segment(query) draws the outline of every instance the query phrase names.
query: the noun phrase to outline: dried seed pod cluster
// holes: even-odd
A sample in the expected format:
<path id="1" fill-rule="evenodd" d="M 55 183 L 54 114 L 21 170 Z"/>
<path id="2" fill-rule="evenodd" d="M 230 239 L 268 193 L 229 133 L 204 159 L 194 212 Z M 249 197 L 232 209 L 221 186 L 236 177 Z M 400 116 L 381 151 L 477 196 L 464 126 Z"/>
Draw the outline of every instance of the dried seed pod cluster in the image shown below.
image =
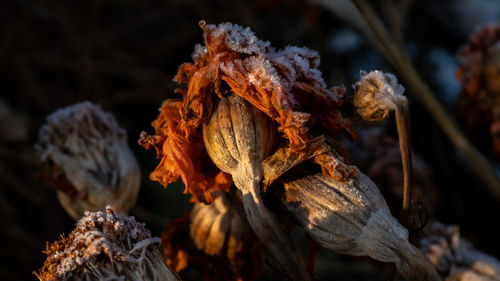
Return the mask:
<path id="1" fill-rule="evenodd" d="M 373 182 L 365 174 L 360 173 L 350 182 L 339 182 L 319 174 L 299 176 L 295 175 L 293 179 L 283 178 L 284 187 L 275 191 L 277 198 L 284 206 L 319 244 L 324 247 L 341 253 L 358 256 L 367 255 L 379 261 L 395 263 L 398 270 L 407 280 L 418 280 L 423 281 L 440 280 L 438 274 L 422 253 L 408 242 L 408 231 L 392 216 L 384 199 Z"/>
<path id="2" fill-rule="evenodd" d="M 469 280 L 486 281 L 496 281 L 500 280 L 500 261 L 491 256 L 480 251 L 467 241 L 460 236 L 459 227 L 455 225 L 447 225 L 440 223 L 433 223 L 430 228 L 430 233 L 420 241 L 420 247 L 427 257 L 441 274 L 445 277 L 444 281 L 465 281 Z"/>
<path id="3" fill-rule="evenodd" d="M 103 112 L 101 108 L 89 102 L 84 102 L 60 109 L 48 116 L 46 122 L 40 129 L 38 141 L 35 148 L 39 155 L 44 167 L 44 177 L 57 191 L 59 200 L 69 215 L 76 219 L 80 218 L 85 211 L 92 211 L 103 210 L 109 204 L 117 213 L 127 213 L 135 204 L 138 195 L 140 184 L 140 171 L 136 160 L 127 143 L 126 133 L 111 114 Z"/>
<path id="4" fill-rule="evenodd" d="M 172 281 L 180 279 L 164 262 L 159 249 L 160 238 L 151 238 L 151 232 L 141 223 L 136 222 L 134 218 L 115 214 L 108 205 L 105 212 L 86 212 L 84 217 L 78 222 L 75 230 L 66 237 L 62 236 L 62 240 L 47 244 L 47 259 L 44 265 L 36 274 L 40 281 L 64 281 L 68 280 L 81 281 L 99 280 L 162 281 L 168 280 Z"/>

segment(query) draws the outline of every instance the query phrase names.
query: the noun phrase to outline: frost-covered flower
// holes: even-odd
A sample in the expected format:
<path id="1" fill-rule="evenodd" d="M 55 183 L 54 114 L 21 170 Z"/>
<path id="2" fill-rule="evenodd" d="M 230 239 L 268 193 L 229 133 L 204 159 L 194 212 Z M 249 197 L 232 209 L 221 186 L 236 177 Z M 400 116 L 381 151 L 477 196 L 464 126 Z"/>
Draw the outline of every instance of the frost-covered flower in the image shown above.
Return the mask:
<path id="1" fill-rule="evenodd" d="M 162 106 L 159 117 L 153 124 L 155 128 L 155 135 L 149 136 L 143 132 L 140 143 L 146 148 L 154 147 L 161 162 L 150 177 L 165 186 L 181 177 L 188 191 L 198 201 L 209 202 L 213 200 L 212 191 L 217 190 L 227 190 L 231 184 L 231 178 L 224 173 L 210 168 L 206 160 L 203 142 L 198 128 L 208 121 L 219 98 L 233 94 L 238 95 L 277 123 L 288 143 L 284 148 L 287 155 L 299 155 L 295 158 L 303 161 L 311 159 L 322 167 L 324 174 L 342 181 L 356 174 L 357 168 L 346 164 L 335 155 L 324 141 L 323 135 L 343 134 L 354 140 L 356 134 L 349 121 L 343 120 L 338 109 L 342 102 L 344 87 L 327 88 L 318 68 L 320 60 L 317 52 L 304 48 L 288 46 L 281 50 L 275 50 L 269 43 L 258 39 L 250 29 L 229 23 L 210 25 L 201 20 L 200 25 L 204 32 L 205 44 L 196 46 L 192 57 L 194 62 L 181 65 L 175 78 L 178 83 L 187 85 L 187 89 L 175 90 L 184 96 L 182 100 L 166 100 Z M 272 158 L 274 163 L 281 159 Z"/>
<path id="2" fill-rule="evenodd" d="M 384 119 L 387 117 L 391 110 L 396 110 L 401 100 L 406 101 L 406 98 L 403 94 L 405 90 L 403 86 L 397 82 L 397 78 L 392 74 L 376 70 L 368 73 L 361 71 L 361 80 L 355 84 L 357 90 L 353 98 L 353 103 L 356 107 L 357 112 L 363 119 L 371 121 L 379 121 Z"/>
<path id="3" fill-rule="evenodd" d="M 53 243 L 47 243 L 47 248 L 45 252 L 47 258 L 43 266 L 39 271 L 34 273 L 41 281 L 64 281 L 68 280 L 79 281 L 107 280 L 148 281 L 172 281 L 180 279 L 164 262 L 159 250 L 160 238 L 152 238 L 150 232 L 143 223 L 137 222 L 134 218 L 115 214 L 108 205 L 105 212 L 85 212 L 85 216 L 78 222 L 75 230 L 66 237 L 62 236 L 61 240 Z"/>
<path id="4" fill-rule="evenodd" d="M 140 171 L 136 160 L 127 143 L 126 133 L 111 114 L 103 112 L 101 108 L 89 102 L 83 102 L 56 111 L 47 117 L 46 123 L 40 128 L 38 142 L 35 147 L 44 166 L 44 177 L 57 191 L 59 200 L 65 209 L 73 218 L 77 219 L 81 217 L 85 211 L 93 211 L 102 210 L 110 204 L 117 213 L 127 213 L 135 204 L 138 195 L 140 184 Z"/>

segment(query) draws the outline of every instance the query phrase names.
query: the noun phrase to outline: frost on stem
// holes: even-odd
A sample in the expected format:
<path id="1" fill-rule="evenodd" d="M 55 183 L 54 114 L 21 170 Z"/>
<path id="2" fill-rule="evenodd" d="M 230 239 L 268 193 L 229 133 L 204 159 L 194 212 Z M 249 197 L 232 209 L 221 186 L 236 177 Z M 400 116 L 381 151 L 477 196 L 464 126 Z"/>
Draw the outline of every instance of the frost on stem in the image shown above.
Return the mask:
<path id="1" fill-rule="evenodd" d="M 58 192 L 59 200 L 67 212 L 75 219 L 81 218 L 85 210 L 93 211 L 102 210 L 110 204 L 117 213 L 125 213 L 135 205 L 140 185 L 140 171 L 136 160 L 127 143 L 126 132 L 118 124 L 115 118 L 109 113 L 103 112 L 101 108 L 89 102 L 83 102 L 56 111 L 47 117 L 45 124 L 40 128 L 38 142 L 35 147 L 44 167 L 43 176 Z"/>
<path id="2" fill-rule="evenodd" d="M 134 218 L 115 214 L 108 205 L 105 212 L 85 212 L 85 216 L 78 222 L 75 230 L 67 236 L 61 236 L 61 240 L 53 243 L 47 243 L 47 248 L 45 252 L 47 258 L 43 266 L 39 271 L 34 273 L 41 281 L 61 281 L 72 280 L 76 281 L 105 280 L 128 280 L 132 281 L 141 280 L 151 280 L 155 281 L 166 280 L 180 280 L 178 276 L 166 266 L 159 250 L 160 239 L 151 237 L 150 232 L 143 223 L 136 222 Z"/>
<path id="3" fill-rule="evenodd" d="M 361 80 L 354 85 L 357 91 L 353 98 L 353 104 L 357 107 L 357 112 L 363 119 L 371 121 L 379 121 L 387 118 L 391 110 L 397 110 L 397 108 L 402 101 L 406 101 L 406 97 L 402 96 L 405 90 L 403 86 L 397 82 L 397 78 L 392 74 L 376 70 L 368 73 L 361 71 Z"/>
<path id="4" fill-rule="evenodd" d="M 181 177 L 186 186 L 186 192 L 192 193 L 197 201 L 212 202 L 211 192 L 218 189 L 226 189 L 231 184 L 230 180 L 221 184 L 216 178 L 222 179 L 224 174 L 208 172 L 203 161 L 203 144 L 197 129 L 210 118 L 217 99 L 233 93 L 243 98 L 253 106 L 278 123 L 279 129 L 287 140 L 288 154 L 299 154 L 301 161 L 311 160 L 321 166 L 324 174 L 339 180 L 346 180 L 356 174 L 357 169 L 338 159 L 324 141 L 323 135 L 335 135 L 342 134 L 352 139 L 357 136 L 350 122 L 342 119 L 339 109 L 345 91 L 344 86 L 327 88 L 318 68 L 320 61 L 317 52 L 304 48 L 288 46 L 281 50 L 275 50 L 269 43 L 258 39 L 250 29 L 229 23 L 210 25 L 201 20 L 200 25 L 204 32 L 205 44 L 196 46 L 192 56 L 194 62 L 181 65 L 175 78 L 178 83 L 187 85 L 187 89 L 179 88 L 175 91 L 184 95 L 182 100 L 167 100 L 162 107 L 160 115 L 154 123 L 155 135 L 142 134 L 140 142 L 145 148 L 154 147 L 161 162 L 150 177 L 166 186 Z M 274 159 L 273 163 L 277 162 L 281 159 Z"/>

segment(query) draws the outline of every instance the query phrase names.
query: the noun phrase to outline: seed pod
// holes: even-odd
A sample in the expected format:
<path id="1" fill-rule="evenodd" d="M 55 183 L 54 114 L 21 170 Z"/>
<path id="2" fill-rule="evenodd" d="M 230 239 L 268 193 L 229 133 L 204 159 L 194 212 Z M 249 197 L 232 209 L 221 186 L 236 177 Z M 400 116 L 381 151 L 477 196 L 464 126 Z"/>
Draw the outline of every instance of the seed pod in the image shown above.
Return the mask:
<path id="1" fill-rule="evenodd" d="M 140 185 L 140 173 L 137 161 L 127 143 L 126 133 L 111 114 L 103 112 L 99 107 L 89 102 L 83 102 L 66 108 L 60 109 L 48 116 L 45 124 L 40 129 L 38 142 L 35 147 L 44 166 L 44 177 L 57 191 L 59 200 L 69 215 L 75 219 L 80 218 L 86 210 L 91 211 L 103 210 L 107 205 L 111 205 L 114 210 L 119 213 L 126 213 L 135 205 Z"/>
<path id="2" fill-rule="evenodd" d="M 286 274 L 295 280 L 310 280 L 301 257 L 292 249 L 290 239 L 273 213 L 265 207 L 261 197 L 262 181 L 263 177 L 262 162 L 269 154 L 274 142 L 275 133 L 270 119 L 266 118 L 260 111 L 250 105 L 242 98 L 235 95 L 220 99 L 220 100 L 208 123 L 203 125 L 203 136 L 206 149 L 213 162 L 223 171 L 232 175 L 235 185 L 242 193 L 243 204 L 249 223 L 256 234 L 272 254 L 281 264 Z"/>
<path id="3" fill-rule="evenodd" d="M 40 281 L 62 281 L 71 280 L 75 281 L 120 280 L 126 280 L 135 281 L 139 280 L 150 281 L 181 280 L 178 276 L 165 264 L 158 246 L 160 242 L 160 238 L 152 238 L 150 232 L 143 223 L 136 222 L 134 218 L 115 214 L 108 205 L 105 212 L 85 212 L 85 216 L 78 222 L 75 230 L 66 237 L 62 236 L 62 240 L 47 244 L 47 259 L 41 269 L 34 273 Z"/>
<path id="4" fill-rule="evenodd" d="M 316 241 L 322 246 L 340 253 L 358 256 L 367 255 L 379 261 L 395 263 L 398 270 L 407 280 L 418 280 L 422 281 L 441 280 L 435 270 L 422 253 L 408 242 L 408 232 L 390 213 L 387 205 L 374 183 L 366 176 L 360 172 L 351 182 L 339 182 L 319 174 L 308 175 L 287 181 L 284 179 L 284 189 L 275 189 L 277 198 Z"/>
<path id="5" fill-rule="evenodd" d="M 252 239 L 252 232 L 243 212 L 243 206 L 235 194 L 229 194 L 220 192 L 216 195 L 216 199 L 211 204 L 207 204 L 199 202 L 195 204 L 191 212 L 190 235 L 198 249 L 202 250 L 209 255 L 216 255 L 225 256 L 232 260 L 242 249 L 244 244 L 248 244 Z"/>

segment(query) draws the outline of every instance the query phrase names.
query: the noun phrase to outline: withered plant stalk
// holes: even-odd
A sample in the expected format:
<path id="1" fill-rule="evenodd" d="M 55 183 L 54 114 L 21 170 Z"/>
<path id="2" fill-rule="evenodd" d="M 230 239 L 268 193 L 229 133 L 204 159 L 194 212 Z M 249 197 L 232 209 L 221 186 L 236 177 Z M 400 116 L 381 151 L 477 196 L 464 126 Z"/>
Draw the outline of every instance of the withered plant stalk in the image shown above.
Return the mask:
<path id="1" fill-rule="evenodd" d="M 443 107 L 438 101 L 430 88 L 421 78 L 405 54 L 407 53 L 395 43 L 390 37 L 387 31 L 381 21 L 368 3 L 364 0 L 352 0 L 373 33 L 380 43 L 387 57 L 405 80 L 407 85 L 411 88 L 414 94 L 424 105 L 457 149 L 464 157 L 495 198 L 500 202 L 500 179 L 493 168 L 484 157 L 467 139 Z"/>

